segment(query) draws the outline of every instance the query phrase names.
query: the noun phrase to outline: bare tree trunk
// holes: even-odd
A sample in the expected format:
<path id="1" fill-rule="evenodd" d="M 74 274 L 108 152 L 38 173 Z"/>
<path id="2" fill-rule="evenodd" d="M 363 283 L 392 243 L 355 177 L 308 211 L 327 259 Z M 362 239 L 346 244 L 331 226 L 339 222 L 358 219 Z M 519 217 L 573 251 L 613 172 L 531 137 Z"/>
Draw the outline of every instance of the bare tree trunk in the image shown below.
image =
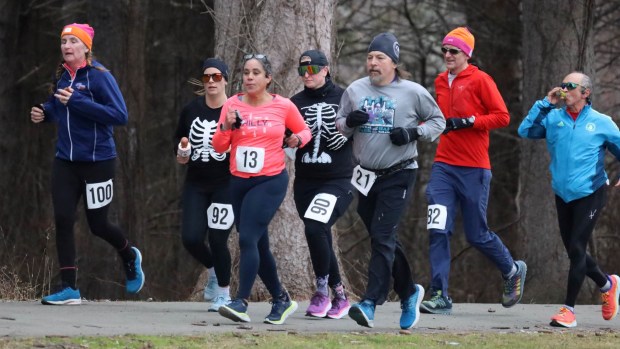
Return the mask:
<path id="1" fill-rule="evenodd" d="M 234 4 L 228 1 L 214 1 L 214 18 L 216 22 L 216 55 L 225 60 L 233 71 L 231 75 L 231 86 L 234 92 L 240 91 L 242 78 L 240 72 L 243 62 L 242 55 L 250 53 L 261 53 L 266 54 L 274 67 L 273 92 L 288 97 L 294 94 L 301 86 L 296 70 L 298 57 L 306 49 L 322 49 L 330 58 L 332 50 L 332 18 L 335 4 L 333 0 L 323 0 L 308 2 L 271 1 L 246 0 Z M 283 284 L 296 299 L 308 299 L 314 291 L 314 279 L 302 222 L 299 218 L 292 197 L 292 184 L 294 177 L 294 165 L 290 161 L 287 165 L 290 179 L 287 195 L 270 226 L 270 241 L 277 263 L 281 280 Z M 264 299 L 270 296 L 262 284 L 254 289 L 253 299 Z M 234 237 L 231 241 L 231 248 L 237 253 L 239 245 Z"/>
<path id="2" fill-rule="evenodd" d="M 594 1 L 566 2 L 523 0 L 523 67 L 524 71 L 523 88 L 523 118 L 536 100 L 543 98 L 553 86 L 557 86 L 568 73 L 577 69 L 593 77 L 593 53 L 591 37 Z M 525 260 L 530 265 L 524 301 L 542 301 L 558 303 L 563 302 L 566 290 L 567 273 L 569 262 L 560 238 L 554 201 L 554 195 L 550 187 L 549 158 L 544 141 L 521 140 L 520 152 L 518 206 L 521 217 L 520 229 L 525 239 Z M 582 298 L 586 296 L 582 291 Z"/>

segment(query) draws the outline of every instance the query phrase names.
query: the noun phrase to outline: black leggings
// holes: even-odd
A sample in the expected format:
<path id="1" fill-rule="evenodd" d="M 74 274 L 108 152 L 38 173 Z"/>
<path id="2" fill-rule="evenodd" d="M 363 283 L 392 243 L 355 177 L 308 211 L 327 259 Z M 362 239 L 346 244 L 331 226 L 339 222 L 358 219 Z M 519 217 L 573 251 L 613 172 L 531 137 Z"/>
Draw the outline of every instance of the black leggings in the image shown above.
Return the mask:
<path id="1" fill-rule="evenodd" d="M 232 226 L 225 230 L 210 228 L 208 224 L 207 210 L 213 203 L 226 204 L 230 205 L 230 192 L 227 184 L 215 190 L 208 192 L 201 190 L 187 181 L 184 186 L 183 195 L 183 209 L 182 242 L 187 251 L 197 260 L 207 268 L 214 267 L 218 281 L 219 287 L 226 287 L 230 285 L 231 267 L 231 258 L 227 243 L 232 227 Z M 231 204 L 229 213 L 221 213 L 233 216 Z M 204 243 L 206 235 L 208 239 L 208 245 Z"/>
<path id="2" fill-rule="evenodd" d="M 338 218 L 345 213 L 353 198 L 352 187 L 350 183 L 350 178 L 325 180 L 313 180 L 296 178 L 294 184 L 294 199 L 299 216 L 303 220 L 305 228 L 305 234 L 307 241 L 315 275 L 317 278 L 329 275 L 328 284 L 330 287 L 334 287 L 341 283 L 341 278 L 337 261 L 333 247 L 331 228 Z M 337 197 L 337 201 L 331 215 L 326 223 L 304 217 L 306 211 L 318 193 L 326 193 L 331 194 Z"/>
<path id="3" fill-rule="evenodd" d="M 594 229 L 597 220 L 606 202 L 606 187 L 605 185 L 590 195 L 567 203 L 563 201 L 560 197 L 556 195 L 556 205 L 559 223 L 559 227 L 562 240 L 570 260 L 570 267 L 569 271 L 565 304 L 573 308 L 586 275 L 590 278 L 601 288 L 607 283 L 607 276 L 601 271 L 596 262 L 587 252 L 587 245 Z"/>
<path id="4" fill-rule="evenodd" d="M 56 244 L 63 284 L 68 284 L 75 288 L 76 252 L 74 234 L 74 226 L 76 218 L 76 209 L 80 198 L 84 197 L 84 206 L 88 224 L 92 233 L 106 241 L 119 251 L 127 251 L 130 247 L 128 241 L 119 227 L 110 223 L 108 219 L 109 203 L 101 207 L 89 209 L 86 202 L 89 198 L 96 197 L 103 192 L 103 196 L 112 195 L 113 189 L 111 185 L 98 193 L 94 190 L 87 192 L 86 184 L 102 183 L 113 179 L 115 171 L 115 159 L 96 162 L 72 162 L 55 158 L 52 173 L 52 197 L 56 230 Z M 131 255 L 126 253 L 120 255 Z"/>

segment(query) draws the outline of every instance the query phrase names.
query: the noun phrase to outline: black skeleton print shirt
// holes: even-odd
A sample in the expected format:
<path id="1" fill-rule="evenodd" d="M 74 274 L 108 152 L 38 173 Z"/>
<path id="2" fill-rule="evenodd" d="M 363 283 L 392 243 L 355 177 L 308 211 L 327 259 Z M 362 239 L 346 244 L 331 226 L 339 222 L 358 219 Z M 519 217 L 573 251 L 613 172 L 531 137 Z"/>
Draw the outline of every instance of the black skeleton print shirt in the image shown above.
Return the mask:
<path id="1" fill-rule="evenodd" d="M 190 158 L 186 177 L 186 181 L 204 188 L 215 188 L 219 186 L 230 179 L 229 160 L 229 153 L 220 154 L 215 151 L 212 147 L 212 137 L 215 132 L 217 123 L 220 117 L 221 107 L 213 109 L 206 105 L 205 97 L 197 97 L 185 106 L 181 112 L 174 138 L 174 151 L 176 153 L 179 142 L 182 137 L 188 137 L 191 148 Z"/>
<path id="2" fill-rule="evenodd" d="M 351 142 L 336 129 L 335 119 L 344 90 L 336 85 L 328 78 L 324 86 L 315 90 L 306 88 L 292 97 L 291 101 L 295 104 L 304 118 L 312 133 L 312 139 L 302 148 L 297 149 L 295 159 L 296 177 L 301 178 L 321 179 L 334 178 L 346 178 L 352 176 L 353 162 L 351 147 Z"/>

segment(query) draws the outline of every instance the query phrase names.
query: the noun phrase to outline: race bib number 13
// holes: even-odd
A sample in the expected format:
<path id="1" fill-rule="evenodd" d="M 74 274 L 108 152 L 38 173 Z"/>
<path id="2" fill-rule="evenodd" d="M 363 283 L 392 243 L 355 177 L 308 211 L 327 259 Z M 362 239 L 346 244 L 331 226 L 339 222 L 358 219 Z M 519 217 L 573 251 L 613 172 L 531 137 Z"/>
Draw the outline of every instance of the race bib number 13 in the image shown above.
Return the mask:
<path id="1" fill-rule="evenodd" d="M 259 173 L 262 169 L 264 165 L 265 155 L 265 148 L 238 146 L 236 152 L 236 160 L 237 170 L 248 173 Z"/>
<path id="2" fill-rule="evenodd" d="M 86 197 L 85 197 L 88 209 L 97 209 L 103 207 L 107 205 L 112 201 L 113 195 L 113 183 L 112 179 L 108 180 L 109 181 L 98 183 L 86 183 Z"/>

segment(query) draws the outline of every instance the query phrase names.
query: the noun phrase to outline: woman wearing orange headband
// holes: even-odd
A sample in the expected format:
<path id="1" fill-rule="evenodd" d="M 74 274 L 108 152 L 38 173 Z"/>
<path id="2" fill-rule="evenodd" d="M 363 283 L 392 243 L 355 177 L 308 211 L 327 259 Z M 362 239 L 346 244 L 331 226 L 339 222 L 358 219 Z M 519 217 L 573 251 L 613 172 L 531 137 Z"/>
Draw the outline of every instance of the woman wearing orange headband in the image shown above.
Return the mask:
<path id="1" fill-rule="evenodd" d="M 122 258 L 126 276 L 126 292 L 139 293 L 144 283 L 144 274 L 141 267 L 142 258 L 139 250 L 131 245 L 120 228 L 108 221 L 108 212 L 113 196 L 113 186 L 116 152 L 113 136 L 113 126 L 125 125 L 127 121 L 127 109 L 119 88 L 114 78 L 106 68 L 93 59 L 92 48 L 94 29 L 87 24 L 72 23 L 64 27 L 61 33 L 61 51 L 63 59 L 56 72 L 52 93 L 45 103 L 32 107 L 30 115 L 33 123 L 54 122 L 58 124 L 58 134 L 52 174 L 52 197 L 56 230 L 56 244 L 60 269 L 61 287 L 59 291 L 42 298 L 42 304 L 81 304 L 81 296 L 77 285 L 77 269 L 74 233 L 75 211 L 79 201 L 83 198 L 87 220 L 92 233 L 102 238 L 114 247 Z"/>

